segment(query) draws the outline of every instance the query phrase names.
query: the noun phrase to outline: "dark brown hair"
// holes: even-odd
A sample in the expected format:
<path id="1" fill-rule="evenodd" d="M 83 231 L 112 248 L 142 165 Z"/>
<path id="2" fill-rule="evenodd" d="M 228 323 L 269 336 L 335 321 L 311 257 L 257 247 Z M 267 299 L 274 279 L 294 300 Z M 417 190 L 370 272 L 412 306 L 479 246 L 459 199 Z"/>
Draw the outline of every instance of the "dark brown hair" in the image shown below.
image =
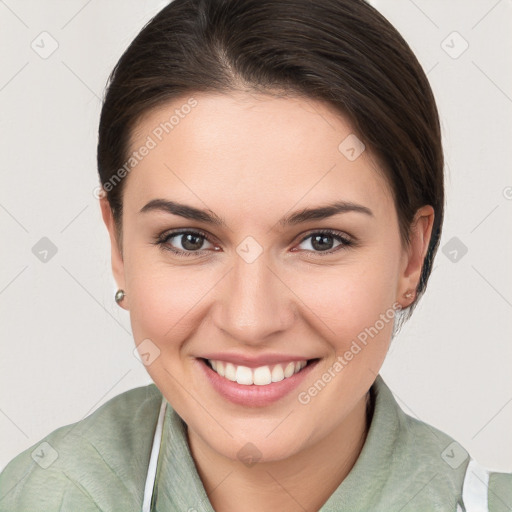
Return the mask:
<path id="1" fill-rule="evenodd" d="M 431 205 L 435 212 L 433 231 L 417 291 L 416 301 L 425 289 L 440 238 L 444 207 L 443 156 L 439 119 L 434 97 L 425 73 L 409 46 L 393 26 L 374 8 L 362 0 L 174 0 L 157 14 L 140 32 L 124 53 L 110 75 L 100 119 L 97 160 L 101 184 L 112 183 L 112 179 L 127 161 L 133 128 L 142 115 L 154 108 L 184 95 L 199 92 L 227 93 L 240 90 L 276 95 L 300 95 L 325 102 L 349 120 L 355 132 L 378 162 L 392 188 L 403 241 L 407 244 L 411 223 L 415 213 L 422 205 Z M 104 187 L 120 234 L 121 230 L 123 180 L 114 186 Z"/>

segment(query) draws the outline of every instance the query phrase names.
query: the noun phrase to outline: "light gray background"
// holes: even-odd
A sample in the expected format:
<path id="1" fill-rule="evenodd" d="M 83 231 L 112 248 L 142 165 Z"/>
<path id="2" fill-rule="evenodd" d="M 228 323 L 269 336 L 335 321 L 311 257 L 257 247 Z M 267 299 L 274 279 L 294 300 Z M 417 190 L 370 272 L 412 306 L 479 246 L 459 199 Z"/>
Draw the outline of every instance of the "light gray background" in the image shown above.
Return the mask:
<path id="1" fill-rule="evenodd" d="M 168 2 L 157 0 L 70 0 L 64 1 L 0 0 L 0 104 L 1 150 L 0 227 L 1 233 L 0 302 L 2 353 L 0 361 L 0 423 L 1 439 L 0 466 L 59 426 L 78 421 L 120 392 L 152 382 L 142 365 L 134 356 L 128 314 L 116 306 L 113 296 L 116 287 L 111 275 L 109 242 L 93 192 L 98 183 L 95 164 L 98 122 L 104 85 L 112 67 L 141 27 Z M 512 269 L 512 184 L 511 165 L 512 117 L 512 1 L 374 0 L 373 4 L 397 27 L 416 53 L 431 82 L 441 115 L 446 159 L 447 211 L 441 246 L 427 292 L 412 319 L 394 341 L 381 373 L 406 412 L 452 435 L 477 461 L 495 470 L 512 471 Z M 48 237 L 58 250 L 44 262 L 31 250 L 42 237 Z M 53 54 L 40 56 L 52 49 L 53 39 L 59 44 Z M 470 45 L 460 56 L 465 40 Z"/>

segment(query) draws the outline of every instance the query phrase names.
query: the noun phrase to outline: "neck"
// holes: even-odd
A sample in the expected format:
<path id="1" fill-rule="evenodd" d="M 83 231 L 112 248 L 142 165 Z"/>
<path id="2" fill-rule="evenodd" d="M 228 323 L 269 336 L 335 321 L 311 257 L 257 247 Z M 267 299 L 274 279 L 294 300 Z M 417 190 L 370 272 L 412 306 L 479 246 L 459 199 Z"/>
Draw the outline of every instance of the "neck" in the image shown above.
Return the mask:
<path id="1" fill-rule="evenodd" d="M 343 422 L 320 441 L 283 460 L 259 462 L 251 467 L 247 467 L 237 460 L 228 459 L 214 451 L 189 429 L 187 429 L 188 441 L 195 464 L 212 506 L 216 512 L 239 512 L 241 502 L 244 512 L 253 512 L 264 510 L 279 510 L 283 512 L 302 512 L 306 510 L 318 510 L 328 499 L 349 473 L 356 461 L 365 442 L 373 410 L 373 401 L 370 390 L 360 401 Z"/>

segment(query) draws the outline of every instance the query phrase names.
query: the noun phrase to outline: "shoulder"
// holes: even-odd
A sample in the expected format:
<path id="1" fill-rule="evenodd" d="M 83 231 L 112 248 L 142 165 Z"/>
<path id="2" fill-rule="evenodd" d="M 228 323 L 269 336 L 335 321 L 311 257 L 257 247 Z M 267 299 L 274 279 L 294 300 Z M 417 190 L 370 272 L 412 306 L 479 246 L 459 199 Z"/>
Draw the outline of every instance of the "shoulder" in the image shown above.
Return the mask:
<path id="1" fill-rule="evenodd" d="M 512 510 L 512 473 L 500 473 L 489 470 L 476 462 L 462 445 L 447 434 L 431 425 L 405 413 L 398 404 L 390 390 L 380 378 L 376 383 L 376 391 L 381 394 L 381 403 L 386 411 L 386 422 L 394 426 L 394 433 L 388 432 L 393 441 L 392 458 L 389 469 L 387 483 L 393 491 L 391 501 L 404 499 L 410 503 L 403 510 L 426 509 L 440 511 L 456 511 L 463 510 L 470 512 L 478 510 L 494 512 Z M 473 508 L 473 503 L 485 503 L 487 508 Z M 459 508 L 461 503 L 466 508 Z"/>
<path id="2" fill-rule="evenodd" d="M 468 467 L 466 478 L 464 485 L 464 504 L 466 512 L 477 512 L 481 510 L 491 512 L 504 512 L 512 510 L 512 473 L 499 472 L 490 470 L 472 460 Z"/>
<path id="3" fill-rule="evenodd" d="M 400 417 L 400 441 L 397 447 L 396 456 L 402 459 L 402 463 L 396 466 L 399 474 L 395 476 L 401 478 L 403 483 L 407 488 L 403 490 L 405 496 L 414 496 L 412 501 L 437 511 L 451 510 L 455 511 L 456 507 L 462 496 L 462 488 L 468 464 L 470 459 L 469 454 L 463 446 L 445 433 L 431 425 L 403 413 Z"/>
<path id="4" fill-rule="evenodd" d="M 512 473 L 496 472 L 484 466 L 471 457 L 467 450 L 463 446 L 443 432 L 428 424 L 406 415 L 406 421 L 409 437 L 409 448 L 414 444 L 418 447 L 416 452 L 411 448 L 413 457 L 420 456 L 423 463 L 420 471 L 423 475 L 423 482 L 431 474 L 433 478 L 431 484 L 427 485 L 424 491 L 434 504 L 442 494 L 452 495 L 457 499 L 458 509 L 467 512 L 503 512 L 512 510 Z"/>
<path id="5" fill-rule="evenodd" d="M 490 474 L 488 487 L 489 491 L 488 495 L 489 509 L 490 512 L 503 512 L 512 510 L 512 473 L 491 472 Z"/>
<path id="6" fill-rule="evenodd" d="M 0 475 L 0 511 L 42 511 L 49 512 L 60 510 L 101 511 L 114 510 L 140 510 L 142 496 L 153 436 L 162 396 L 155 384 L 149 384 L 123 393 L 111 399 L 83 420 L 57 429 L 17 456 L 7 465 Z"/>

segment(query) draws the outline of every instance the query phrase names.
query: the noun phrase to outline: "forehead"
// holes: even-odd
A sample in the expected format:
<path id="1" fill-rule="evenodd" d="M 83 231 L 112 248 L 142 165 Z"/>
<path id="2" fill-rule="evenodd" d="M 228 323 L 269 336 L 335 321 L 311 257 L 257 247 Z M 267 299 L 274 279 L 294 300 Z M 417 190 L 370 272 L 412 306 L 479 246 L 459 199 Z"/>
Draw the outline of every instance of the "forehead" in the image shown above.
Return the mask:
<path id="1" fill-rule="evenodd" d="M 375 212 L 384 214 L 393 206 L 391 192 L 386 179 L 376 165 L 368 151 L 364 150 L 349 121 L 327 104 L 309 98 L 297 97 L 278 97 L 245 93 L 221 94 L 200 93 L 182 97 L 146 113 L 139 121 L 132 132 L 130 151 L 144 153 L 128 176 L 124 196 L 135 207 L 141 207 L 148 201 L 157 197 L 186 198 L 200 207 L 220 208 L 226 212 L 229 204 L 238 214 L 254 212 L 254 207 L 284 211 L 296 205 L 306 206 L 320 202 L 343 200 L 372 205 Z"/>

